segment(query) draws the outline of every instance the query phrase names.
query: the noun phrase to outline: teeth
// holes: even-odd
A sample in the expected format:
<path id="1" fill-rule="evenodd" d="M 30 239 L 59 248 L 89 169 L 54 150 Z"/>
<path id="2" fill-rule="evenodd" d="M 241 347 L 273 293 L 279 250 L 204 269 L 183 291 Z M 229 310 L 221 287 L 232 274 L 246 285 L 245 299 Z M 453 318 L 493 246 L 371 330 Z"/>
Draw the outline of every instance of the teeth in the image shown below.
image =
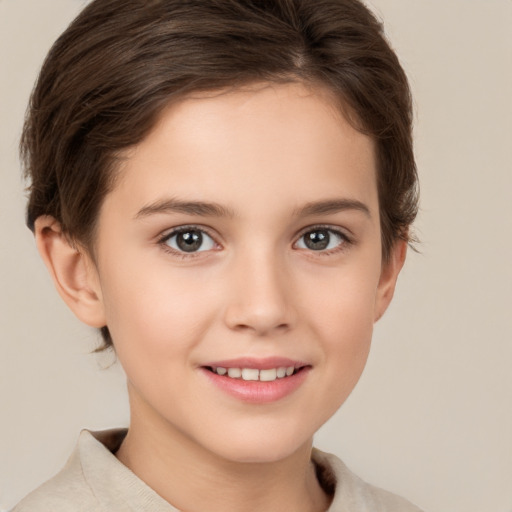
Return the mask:
<path id="1" fill-rule="evenodd" d="M 241 374 L 242 372 L 242 379 L 246 381 L 255 381 L 259 380 L 259 370 L 255 369 L 242 369 Z"/>
<path id="2" fill-rule="evenodd" d="M 284 367 L 279 367 L 281 368 L 277 368 L 277 378 L 284 378 L 286 375 L 286 368 Z"/>
<path id="3" fill-rule="evenodd" d="M 259 380 L 262 381 L 272 381 L 276 380 L 277 376 L 277 369 L 269 369 L 267 370 L 260 370 L 259 375 Z"/>
<path id="4" fill-rule="evenodd" d="M 239 378 L 242 376 L 242 372 L 240 368 L 229 368 L 228 371 L 228 376 L 232 378 Z"/>
<path id="5" fill-rule="evenodd" d="M 240 379 L 247 381 L 256 381 L 269 382 L 289 376 L 293 375 L 295 369 L 294 365 L 289 367 L 283 367 L 261 370 L 250 368 L 227 368 L 221 367 L 211 368 L 214 372 L 221 376 L 226 376 L 236 379 Z"/>

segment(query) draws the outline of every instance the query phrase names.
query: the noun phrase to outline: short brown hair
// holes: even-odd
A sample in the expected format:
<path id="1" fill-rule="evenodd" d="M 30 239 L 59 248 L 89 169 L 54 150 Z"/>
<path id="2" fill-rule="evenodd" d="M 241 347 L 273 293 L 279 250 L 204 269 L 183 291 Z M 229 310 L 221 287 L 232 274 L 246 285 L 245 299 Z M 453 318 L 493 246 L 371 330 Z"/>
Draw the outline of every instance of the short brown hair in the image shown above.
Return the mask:
<path id="1" fill-rule="evenodd" d="M 355 127 L 373 138 L 377 148 L 378 186 L 383 258 L 387 259 L 394 242 L 399 239 L 409 241 L 409 227 L 417 213 L 417 177 L 412 145 L 412 119 L 411 96 L 406 76 L 384 36 L 382 26 L 360 0 L 95 0 L 88 5 L 54 44 L 46 59 L 31 98 L 21 142 L 21 153 L 30 187 L 26 224 L 33 230 L 35 219 L 42 215 L 51 215 L 60 222 L 65 233 L 88 248 L 92 247 L 97 216 L 104 197 L 114 187 L 116 155 L 122 150 L 143 141 L 165 106 L 193 92 L 241 86 L 255 82 L 278 82 L 299 81 L 326 86 L 341 102 Z M 102 331 L 106 347 L 113 343 L 105 326 Z"/>

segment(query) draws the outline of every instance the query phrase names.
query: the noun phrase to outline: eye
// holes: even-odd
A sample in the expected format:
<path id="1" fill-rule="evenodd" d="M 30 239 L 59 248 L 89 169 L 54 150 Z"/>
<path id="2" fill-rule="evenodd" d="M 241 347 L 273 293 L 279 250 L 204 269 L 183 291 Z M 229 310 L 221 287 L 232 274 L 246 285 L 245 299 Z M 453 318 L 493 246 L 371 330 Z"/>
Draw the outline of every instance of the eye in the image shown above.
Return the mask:
<path id="1" fill-rule="evenodd" d="M 160 241 L 175 251 L 183 253 L 193 253 L 207 251 L 215 248 L 216 244 L 215 242 L 207 233 L 200 229 L 196 228 L 182 228 L 172 232 Z"/>
<path id="2" fill-rule="evenodd" d="M 348 242 L 348 240 L 346 236 L 340 232 L 327 228 L 323 228 L 319 227 L 308 231 L 301 236 L 296 244 L 297 247 L 301 249 L 307 249 L 315 251 L 327 251 L 336 249 Z"/>

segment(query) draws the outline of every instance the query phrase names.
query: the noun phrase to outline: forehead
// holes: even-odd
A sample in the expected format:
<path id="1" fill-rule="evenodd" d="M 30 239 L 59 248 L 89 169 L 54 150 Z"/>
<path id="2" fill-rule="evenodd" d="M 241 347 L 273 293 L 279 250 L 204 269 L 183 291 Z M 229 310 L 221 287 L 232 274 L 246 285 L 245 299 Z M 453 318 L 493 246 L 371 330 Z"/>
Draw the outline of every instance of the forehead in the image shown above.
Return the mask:
<path id="1" fill-rule="evenodd" d="M 374 207 L 377 203 L 376 170 L 373 140 L 358 131 L 346 120 L 331 93 L 320 87 L 310 87 L 300 83 L 283 84 L 260 84 L 236 90 L 193 94 L 166 108 L 150 134 L 139 144 L 125 152 L 115 193 L 139 205 L 155 200 L 158 195 L 172 194 L 187 199 L 215 201 L 221 203 L 238 202 L 248 208 L 255 197 L 272 204 L 302 203 L 315 200 L 320 196 L 351 196 Z"/>

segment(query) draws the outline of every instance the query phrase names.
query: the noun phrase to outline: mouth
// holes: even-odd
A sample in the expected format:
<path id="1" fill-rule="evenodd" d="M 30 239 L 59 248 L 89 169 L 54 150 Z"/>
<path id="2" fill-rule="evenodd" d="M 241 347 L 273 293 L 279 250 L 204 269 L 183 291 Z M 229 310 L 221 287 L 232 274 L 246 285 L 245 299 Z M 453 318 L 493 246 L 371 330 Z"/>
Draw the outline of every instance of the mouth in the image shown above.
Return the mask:
<path id="1" fill-rule="evenodd" d="M 261 404 L 274 402 L 282 399 L 298 390 L 308 378 L 312 365 L 285 358 L 276 357 L 263 359 L 243 358 L 212 362 L 200 367 L 203 373 L 214 386 L 223 392 L 237 399 L 254 404 Z"/>
<path id="2" fill-rule="evenodd" d="M 206 369 L 211 372 L 219 376 L 237 380 L 250 381 L 271 382 L 280 379 L 284 379 L 292 376 L 303 370 L 305 366 L 298 367 L 292 366 L 281 366 L 273 368 L 260 369 L 239 367 L 207 366 Z"/>

